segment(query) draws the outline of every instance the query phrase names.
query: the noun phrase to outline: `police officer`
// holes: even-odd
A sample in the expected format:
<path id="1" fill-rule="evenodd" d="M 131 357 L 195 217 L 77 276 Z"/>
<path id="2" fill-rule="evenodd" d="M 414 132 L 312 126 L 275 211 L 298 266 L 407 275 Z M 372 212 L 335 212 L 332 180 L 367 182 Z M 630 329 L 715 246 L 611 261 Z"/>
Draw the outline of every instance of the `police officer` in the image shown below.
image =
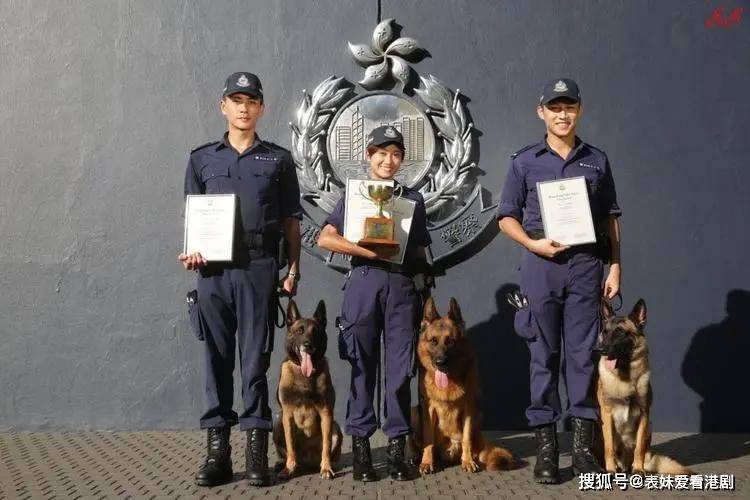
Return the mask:
<path id="1" fill-rule="evenodd" d="M 248 72 L 239 72 L 228 76 L 219 106 L 227 122 L 228 130 L 221 140 L 200 146 L 191 152 L 185 176 L 185 194 L 235 194 L 238 202 L 234 249 L 231 263 L 208 262 L 198 253 L 178 255 L 184 267 L 198 272 L 196 295 L 189 299 L 191 319 L 199 337 L 204 339 L 206 368 L 205 389 L 207 408 L 200 420 L 200 426 L 207 429 L 207 458 L 195 477 L 197 485 L 214 486 L 232 479 L 230 427 L 238 423 L 247 434 L 246 471 L 250 484 L 258 486 L 268 484 L 267 435 L 272 426 L 266 374 L 273 345 L 273 322 L 278 274 L 277 254 L 282 233 L 287 243 L 289 258 L 289 271 L 280 284 L 284 293 L 293 296 L 299 279 L 300 219 L 299 189 L 295 168 L 288 151 L 272 143 L 259 139 L 255 128 L 264 111 L 263 90 L 258 76 Z M 239 416 L 233 409 L 233 375 L 236 343 L 239 349 L 244 409 Z"/>
<path id="2" fill-rule="evenodd" d="M 566 381 L 574 432 L 572 459 L 574 474 L 603 471 L 592 454 L 593 425 L 597 415 L 592 395 L 592 379 L 595 368 L 593 353 L 598 333 L 604 261 L 611 261 L 603 292 L 609 300 L 618 293 L 620 285 L 620 234 L 618 218 L 621 214 L 608 158 L 603 151 L 576 137 L 576 127 L 581 114 L 581 100 L 577 84 L 572 79 L 560 78 L 545 85 L 536 113 L 546 126 L 546 135 L 542 141 L 525 147 L 513 154 L 497 211 L 500 230 L 524 248 L 521 269 L 521 288 L 529 305 L 516 313 L 516 331 L 527 340 L 531 358 L 531 403 L 526 412 L 529 423 L 535 430 L 537 442 L 537 460 L 534 472 L 535 479 L 543 484 L 559 482 L 558 452 L 555 422 L 561 417 L 561 406 L 558 395 L 558 379 L 561 345 L 564 344 Z M 585 176 L 591 210 L 597 232 L 598 244 L 567 247 L 544 237 L 536 182 Z"/>
<path id="3" fill-rule="evenodd" d="M 380 335 L 384 336 L 385 356 L 385 419 L 381 430 L 388 436 L 388 465 L 390 477 L 395 480 L 406 480 L 411 478 L 404 457 L 405 436 L 410 432 L 410 378 L 415 375 L 415 348 L 421 303 L 412 278 L 425 269 L 425 249 L 431 242 L 426 223 L 426 213 L 423 198 L 418 191 L 396 184 L 402 196 L 417 202 L 406 247 L 403 265 L 395 265 L 379 259 L 391 255 L 392 251 L 381 248 L 364 248 L 343 238 L 345 205 L 343 196 L 327 219 L 317 242 L 320 247 L 351 256 L 352 269 L 347 277 L 340 319 L 339 349 L 341 358 L 350 361 L 352 368 L 345 431 L 352 436 L 354 461 L 353 479 L 364 481 L 378 480 L 372 465 L 369 440 L 378 425 L 372 399 L 375 394 L 376 373 L 380 358 Z M 370 178 L 376 180 L 392 180 L 400 168 L 405 152 L 403 136 L 392 126 L 379 126 L 368 135 L 367 150 Z"/>

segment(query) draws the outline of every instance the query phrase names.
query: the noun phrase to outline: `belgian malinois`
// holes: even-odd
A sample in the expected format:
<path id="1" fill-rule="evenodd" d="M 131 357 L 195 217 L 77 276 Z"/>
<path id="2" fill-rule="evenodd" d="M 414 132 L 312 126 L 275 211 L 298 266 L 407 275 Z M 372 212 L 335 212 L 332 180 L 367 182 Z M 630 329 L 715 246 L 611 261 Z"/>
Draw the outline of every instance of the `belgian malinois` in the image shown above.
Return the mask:
<path id="1" fill-rule="evenodd" d="M 277 469 L 283 468 L 279 474 L 280 479 L 288 479 L 301 469 L 310 470 L 319 467 L 321 478 L 331 479 L 335 476 L 331 464 L 338 462 L 341 453 L 342 431 L 333 418 L 335 394 L 325 354 L 327 345 L 325 302 L 319 302 L 312 318 L 302 318 L 294 301 L 290 299 L 287 310 L 287 330 L 285 342 L 286 357 L 282 364 L 277 396 L 282 413 L 280 422 L 276 422 L 273 432 L 273 439 L 281 462 L 277 465 Z"/>
<path id="2" fill-rule="evenodd" d="M 437 458 L 447 465 L 460 463 L 463 471 L 474 472 L 480 469 L 480 464 L 487 470 L 511 469 L 515 464 L 512 454 L 507 450 L 485 441 L 482 436 L 476 402 L 478 387 L 478 377 L 475 356 L 465 332 L 465 326 L 457 300 L 451 298 L 447 317 L 440 317 L 433 300 L 429 298 L 425 304 L 417 350 L 420 365 L 419 380 L 421 411 L 412 411 L 412 418 L 415 431 L 413 445 L 421 456 L 420 473 L 427 474 L 434 472 Z"/>
<path id="3" fill-rule="evenodd" d="M 598 378 L 596 386 L 596 396 L 600 411 L 600 432 L 596 452 L 598 461 L 610 472 L 629 472 L 642 475 L 646 472 L 665 474 L 691 474 L 690 470 L 670 458 L 650 453 L 651 437 L 651 415 L 652 393 L 647 345 L 644 330 L 647 318 L 646 304 L 642 298 L 635 305 L 631 313 L 626 316 L 617 316 L 607 301 L 602 302 L 602 326 L 598 341 L 598 350 L 601 356 L 598 365 Z"/>

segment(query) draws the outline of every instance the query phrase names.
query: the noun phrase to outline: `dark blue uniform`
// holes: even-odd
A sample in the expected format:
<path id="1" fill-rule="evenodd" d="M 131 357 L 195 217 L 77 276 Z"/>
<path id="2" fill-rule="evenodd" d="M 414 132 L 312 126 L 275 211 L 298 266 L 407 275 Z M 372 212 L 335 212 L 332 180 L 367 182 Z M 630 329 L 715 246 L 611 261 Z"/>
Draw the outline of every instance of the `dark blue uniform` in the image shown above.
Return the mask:
<path id="1" fill-rule="evenodd" d="M 404 187 L 402 196 L 417 202 L 402 266 L 392 266 L 385 262 L 353 258 L 351 270 L 344 285 L 344 295 L 340 319 L 339 352 L 341 358 L 350 362 L 352 366 L 345 430 L 348 435 L 369 438 L 377 429 L 377 419 L 373 404 L 376 381 L 376 369 L 380 359 L 380 336 L 383 332 L 385 351 L 385 419 L 381 430 L 391 439 L 410 433 L 410 379 L 416 372 L 415 349 L 419 322 L 421 318 L 421 299 L 415 289 L 412 277 L 423 267 L 416 251 L 418 246 L 427 247 L 431 242 L 426 223 L 426 212 L 422 196 L 418 191 Z M 325 222 L 337 228 L 339 234 L 343 235 L 345 206 L 343 197 Z"/>
<path id="2" fill-rule="evenodd" d="M 565 344 L 565 365 L 570 415 L 590 420 L 596 418 L 595 405 L 591 397 L 591 383 L 595 367 L 592 355 L 599 329 L 599 306 L 602 294 L 603 262 L 596 254 L 596 244 L 573 247 L 552 259 L 541 257 L 527 250 L 523 253 L 521 269 L 521 290 L 528 297 L 529 307 L 520 310 L 516 317 L 516 331 L 527 340 L 531 355 L 531 404 L 526 412 L 530 426 L 537 426 L 552 423 L 560 418 L 561 406 L 558 394 L 558 382 L 561 342 Z M 527 147 L 514 154 L 506 178 L 497 212 L 497 218 L 512 217 L 521 222 L 526 232 L 537 239 L 544 234 L 536 182 L 582 176 L 586 178 L 590 203 L 595 226 L 601 226 L 610 215 L 619 216 L 621 211 L 617 203 L 614 183 L 608 159 L 604 152 L 576 138 L 576 144 L 566 161 L 546 145 L 546 140 Z"/>
<path id="3" fill-rule="evenodd" d="M 224 139 L 195 149 L 191 154 L 185 177 L 185 194 L 237 194 L 238 206 L 233 259 L 231 263 L 211 263 L 200 269 L 197 281 L 197 302 L 191 306 L 191 320 L 197 334 L 205 340 L 206 378 L 205 389 L 207 410 L 200 420 L 201 428 L 220 427 L 239 423 L 241 429 L 259 428 L 268 430 L 272 428 L 266 373 L 273 344 L 273 300 L 278 278 L 276 256 L 283 220 L 290 217 L 301 218 L 298 184 L 295 167 L 288 151 L 272 143 L 256 139 L 252 146 L 241 154 L 231 147 L 225 134 Z M 233 409 L 233 379 L 235 343 L 239 345 L 244 411 L 239 416 Z"/>

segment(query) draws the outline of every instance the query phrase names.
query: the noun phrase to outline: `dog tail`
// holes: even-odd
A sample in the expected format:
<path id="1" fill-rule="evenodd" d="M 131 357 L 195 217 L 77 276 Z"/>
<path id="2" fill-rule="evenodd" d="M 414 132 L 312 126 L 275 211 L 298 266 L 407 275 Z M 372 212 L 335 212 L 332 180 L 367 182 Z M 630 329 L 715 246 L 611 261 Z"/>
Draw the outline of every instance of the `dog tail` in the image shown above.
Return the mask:
<path id="1" fill-rule="evenodd" d="M 512 470 L 515 466 L 515 460 L 512 454 L 506 449 L 486 442 L 479 454 L 479 460 L 484 466 L 487 471 Z"/>
<path id="2" fill-rule="evenodd" d="M 644 466 L 646 472 L 674 475 L 692 475 L 694 472 L 687 468 L 676 461 L 666 456 L 655 454 L 648 452 L 646 454 Z"/>

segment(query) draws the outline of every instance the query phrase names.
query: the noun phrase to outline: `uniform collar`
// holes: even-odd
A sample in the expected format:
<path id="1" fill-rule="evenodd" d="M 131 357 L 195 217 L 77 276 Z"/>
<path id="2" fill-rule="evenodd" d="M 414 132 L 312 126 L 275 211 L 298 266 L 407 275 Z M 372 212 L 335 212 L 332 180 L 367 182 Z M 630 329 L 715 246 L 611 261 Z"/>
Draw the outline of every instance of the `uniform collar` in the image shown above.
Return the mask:
<path id="1" fill-rule="evenodd" d="M 233 149 L 231 145 L 228 140 L 228 132 L 225 132 L 222 137 L 222 138 L 218 143 L 215 148 L 217 151 L 223 149 Z M 254 141 L 250 147 L 244 152 L 241 154 L 246 154 L 255 149 L 259 145 L 263 144 L 262 140 L 256 131 Z"/>
<path id="2" fill-rule="evenodd" d="M 535 145 L 534 153 L 536 157 L 540 156 L 542 153 L 547 152 L 552 154 L 557 155 L 549 146 L 546 140 L 546 133 L 545 136 L 541 142 L 536 146 Z M 578 153 L 586 144 L 576 135 L 574 146 L 567 160 L 570 160 L 574 158 Z"/>

